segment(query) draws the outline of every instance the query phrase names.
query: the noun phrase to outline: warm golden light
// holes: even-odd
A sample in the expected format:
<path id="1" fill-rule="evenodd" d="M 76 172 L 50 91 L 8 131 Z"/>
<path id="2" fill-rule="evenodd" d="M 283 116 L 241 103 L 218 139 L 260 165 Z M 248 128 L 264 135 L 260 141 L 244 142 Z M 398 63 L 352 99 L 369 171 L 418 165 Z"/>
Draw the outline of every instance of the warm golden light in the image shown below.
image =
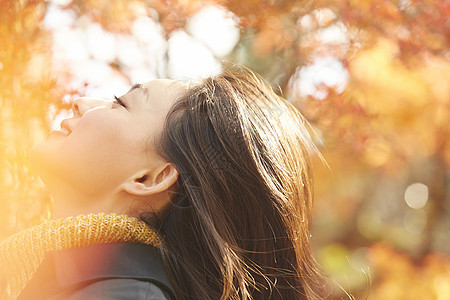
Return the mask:
<path id="1" fill-rule="evenodd" d="M 313 240 L 318 257 L 334 281 L 359 298 L 379 299 L 450 299 L 449 281 L 450 263 L 446 254 L 450 253 L 448 190 L 450 159 L 450 69 L 448 41 L 448 1 L 315 1 L 312 6 L 305 1 L 209 1 L 207 5 L 202 1 L 84 0 L 20 1 L 0 0 L 0 187 L 0 240 L 20 230 L 48 219 L 52 210 L 52 199 L 28 160 L 29 149 L 38 141 L 45 139 L 51 128 L 58 128 L 61 120 L 70 114 L 71 101 L 78 96 L 94 96 L 108 99 L 126 92 L 132 84 L 162 77 L 196 79 L 220 72 L 222 60 L 243 64 L 264 77 L 303 113 L 317 133 L 312 135 L 331 168 L 315 163 L 316 197 Z M 345 293 L 336 287 L 336 299 L 346 298 Z"/>

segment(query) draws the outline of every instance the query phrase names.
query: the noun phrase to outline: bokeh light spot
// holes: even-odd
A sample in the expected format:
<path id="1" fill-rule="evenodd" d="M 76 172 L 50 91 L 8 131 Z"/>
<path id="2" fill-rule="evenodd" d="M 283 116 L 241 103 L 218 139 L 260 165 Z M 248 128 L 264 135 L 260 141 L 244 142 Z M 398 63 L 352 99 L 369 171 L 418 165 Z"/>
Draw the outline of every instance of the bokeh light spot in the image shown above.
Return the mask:
<path id="1" fill-rule="evenodd" d="M 169 46 L 168 53 L 169 60 L 168 69 L 168 73 L 172 79 L 185 80 L 196 80 L 221 73 L 221 65 L 214 57 L 210 49 L 186 33 L 185 31 L 179 30 L 171 34 L 168 42 Z"/>
<path id="2" fill-rule="evenodd" d="M 339 59 L 331 56 L 325 57 L 316 57 L 314 63 L 303 67 L 297 70 L 293 77 L 293 86 L 294 92 L 302 98 L 310 96 L 318 100 L 323 100 L 329 95 L 329 89 L 333 89 L 338 93 L 342 93 L 346 88 L 349 78 L 348 71 Z"/>
<path id="3" fill-rule="evenodd" d="M 216 6 L 207 6 L 202 9 L 189 20 L 187 27 L 188 32 L 196 39 L 205 45 L 218 57 L 223 57 L 229 54 L 233 49 L 239 40 L 240 35 L 238 25 L 238 19 L 235 15 L 223 8 Z"/>
<path id="4" fill-rule="evenodd" d="M 415 209 L 419 209 L 423 208 L 426 204 L 428 200 L 428 187 L 425 185 L 421 183 L 414 183 L 407 187 L 405 191 L 405 193 L 404 198 L 408 206 Z"/>

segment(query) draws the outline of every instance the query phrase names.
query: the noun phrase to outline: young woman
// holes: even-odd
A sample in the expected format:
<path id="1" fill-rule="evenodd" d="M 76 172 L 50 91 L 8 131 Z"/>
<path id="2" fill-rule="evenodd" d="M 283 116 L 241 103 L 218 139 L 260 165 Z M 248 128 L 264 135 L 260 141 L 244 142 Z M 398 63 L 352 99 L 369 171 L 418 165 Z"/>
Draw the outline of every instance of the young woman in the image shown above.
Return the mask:
<path id="1" fill-rule="evenodd" d="M 78 98 L 73 105 L 74 116 L 62 122 L 62 131 L 53 133 L 48 140 L 35 146 L 32 151 L 32 159 L 43 180 L 52 192 L 54 199 L 54 220 L 20 233 L 0 245 L 0 260 L 13 297 L 56 299 L 323 299 L 327 290 L 310 251 L 310 221 L 313 196 L 312 177 L 308 153 L 312 147 L 303 118 L 291 104 L 276 95 L 262 79 L 248 70 L 239 69 L 196 83 L 187 84 L 168 80 L 156 80 L 134 86 L 128 93 L 112 102 L 89 98 Z M 37 253 L 38 257 L 31 262 L 30 253 Z"/>

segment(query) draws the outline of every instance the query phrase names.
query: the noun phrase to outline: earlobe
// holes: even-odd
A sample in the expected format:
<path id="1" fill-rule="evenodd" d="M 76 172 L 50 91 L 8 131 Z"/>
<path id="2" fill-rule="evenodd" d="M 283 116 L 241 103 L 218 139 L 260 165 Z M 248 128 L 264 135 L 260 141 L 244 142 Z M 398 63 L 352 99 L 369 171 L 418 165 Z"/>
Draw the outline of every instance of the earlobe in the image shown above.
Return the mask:
<path id="1" fill-rule="evenodd" d="M 137 196 L 146 196 L 163 192 L 167 190 L 177 181 L 178 177 L 178 172 L 174 166 L 169 163 L 163 165 L 152 170 L 141 171 L 124 183 L 122 185 L 122 189 L 128 193 Z"/>

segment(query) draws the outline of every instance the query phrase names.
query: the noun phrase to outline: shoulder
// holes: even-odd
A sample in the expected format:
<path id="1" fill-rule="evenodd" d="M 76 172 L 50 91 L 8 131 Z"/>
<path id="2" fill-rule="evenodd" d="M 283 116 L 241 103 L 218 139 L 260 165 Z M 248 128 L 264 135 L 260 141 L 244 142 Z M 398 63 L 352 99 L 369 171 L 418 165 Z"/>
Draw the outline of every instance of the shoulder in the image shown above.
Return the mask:
<path id="1" fill-rule="evenodd" d="M 170 281 L 167 276 L 161 256 L 157 248 L 141 244 L 125 243 L 111 243 L 51 252 L 44 260 L 29 283 L 22 292 L 19 299 L 116 299 L 175 299 Z"/>
<path id="2" fill-rule="evenodd" d="M 151 282 L 133 279 L 121 278 L 117 278 L 113 279 L 109 279 L 96 281 L 85 285 L 74 290 L 69 290 L 56 296 L 51 298 L 51 300 L 57 300 L 61 299 L 70 300 L 98 299 L 125 300 L 168 300 L 172 299 L 169 295 L 162 290 L 155 284 Z"/>

